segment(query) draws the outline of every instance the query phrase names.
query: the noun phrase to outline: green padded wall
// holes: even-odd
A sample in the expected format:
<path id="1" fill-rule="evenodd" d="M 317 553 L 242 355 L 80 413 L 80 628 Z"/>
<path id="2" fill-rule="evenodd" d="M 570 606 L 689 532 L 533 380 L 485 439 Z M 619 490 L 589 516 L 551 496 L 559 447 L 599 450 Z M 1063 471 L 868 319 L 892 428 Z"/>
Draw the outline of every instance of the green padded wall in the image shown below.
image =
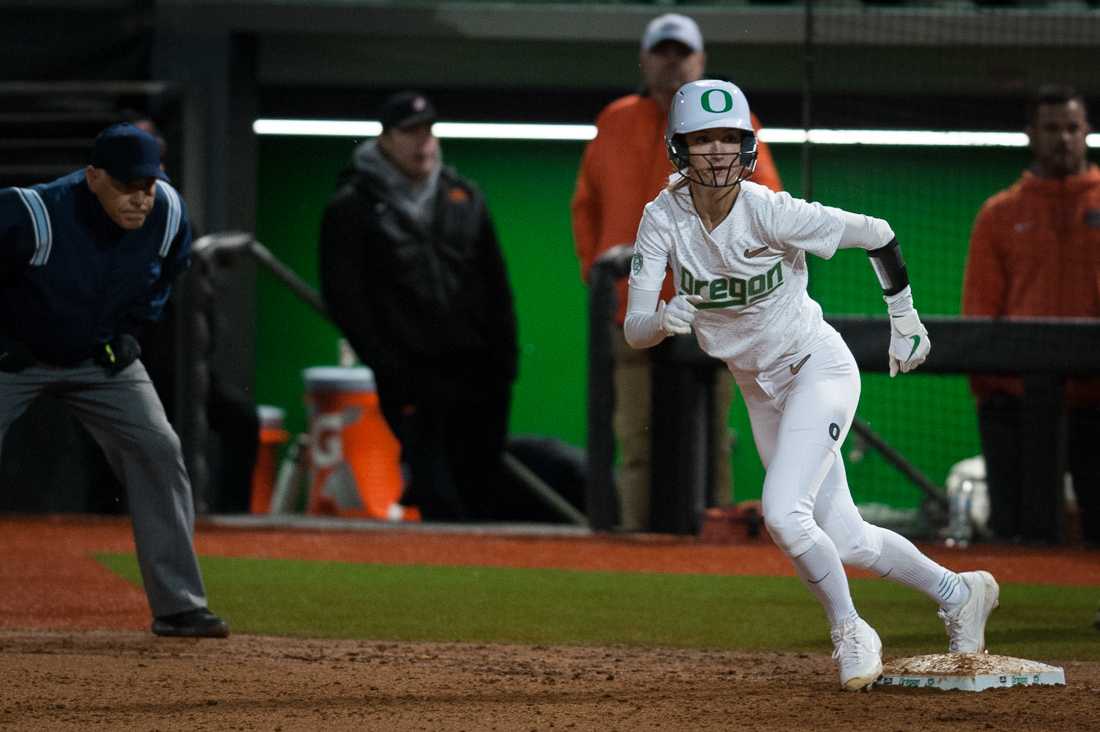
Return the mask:
<path id="1" fill-rule="evenodd" d="M 583 447 L 585 436 L 586 354 L 586 292 L 579 280 L 569 221 L 569 203 L 583 144 L 568 142 L 504 142 L 447 140 L 442 143 L 446 162 L 477 182 L 485 191 L 499 234 L 515 292 L 522 351 L 512 415 L 512 432 L 554 436 Z M 983 199 L 1011 182 L 1026 163 L 1025 150 L 900 148 L 816 147 L 813 156 L 815 198 L 825 203 L 886 218 L 898 234 L 909 266 L 918 308 L 924 314 L 957 314 L 970 224 Z M 310 283 L 317 284 L 316 243 L 321 211 L 354 144 L 349 139 L 262 137 L 259 146 L 257 238 Z M 859 415 L 933 479 L 942 483 L 951 463 L 979 452 L 972 403 L 963 376 L 908 375 L 894 380 L 880 374 L 865 374 Z M 267 275 L 261 275 L 258 287 L 256 389 L 257 400 L 286 408 L 291 431 L 304 430 L 302 368 L 336 363 L 338 334 Z M 843 250 L 829 263 L 811 257 L 811 292 L 828 313 L 884 314 L 884 304 L 864 254 Z M 921 494 L 874 455 L 862 452 L 852 437 L 844 449 L 855 500 L 906 508 L 918 504 Z M 738 440 L 734 458 L 736 500 L 759 497 L 763 475 L 743 408 L 736 399 L 730 421 Z M 800 196 L 800 148 L 783 144 L 772 149 L 788 191 Z M 883 333 L 883 359 L 888 337 Z"/>
<path id="2" fill-rule="evenodd" d="M 512 432 L 551 435 L 582 445 L 585 435 L 586 294 L 572 250 L 569 200 L 582 147 L 577 143 L 485 142 L 445 141 L 444 160 L 478 183 L 486 194 L 506 258 L 518 312 L 521 350 L 520 376 L 514 394 Z M 354 144 L 346 139 L 261 137 L 258 188 L 259 205 L 257 238 L 312 285 L 317 286 L 317 238 L 321 213 Z M 256 398 L 287 408 L 289 429 L 302 430 L 304 422 L 301 370 L 307 366 L 333 364 L 337 358 L 337 332 L 272 279 L 262 276 L 258 288 Z"/>
<path id="3" fill-rule="evenodd" d="M 823 203 L 885 218 L 899 238 L 910 274 L 916 306 L 923 314 L 956 315 L 960 312 L 961 288 L 971 226 L 978 209 L 990 194 L 1012 183 L 1028 160 L 1025 150 L 996 148 L 956 149 L 834 146 L 814 148 L 814 196 Z M 952 464 L 980 452 L 973 404 L 965 377 L 917 373 L 892 378 L 882 373 L 865 373 L 858 415 L 929 477 L 942 485 Z M 862 251 L 841 251 L 829 262 L 811 257 L 811 293 L 828 314 L 886 314 L 880 290 Z M 876 454 L 862 451 L 858 440 L 850 436 L 844 450 L 850 486 L 857 503 L 881 502 L 896 507 L 916 506 L 922 495 Z M 888 335 L 883 329 L 883 359 L 885 363 Z"/>

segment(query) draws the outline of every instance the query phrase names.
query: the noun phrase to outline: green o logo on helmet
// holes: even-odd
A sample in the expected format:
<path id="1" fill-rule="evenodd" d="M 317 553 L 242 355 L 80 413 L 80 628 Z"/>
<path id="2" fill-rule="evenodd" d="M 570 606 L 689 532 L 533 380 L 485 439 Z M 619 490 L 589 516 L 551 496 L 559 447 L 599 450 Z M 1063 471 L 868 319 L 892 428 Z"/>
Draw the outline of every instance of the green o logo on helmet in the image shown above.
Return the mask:
<path id="1" fill-rule="evenodd" d="M 708 89 L 701 97 L 701 106 L 707 112 L 719 114 L 729 112 L 733 106 L 733 96 L 727 91 L 723 89 Z M 712 95 L 718 94 L 722 100 L 720 104 L 724 105 L 720 108 L 714 108 L 712 101 Z"/>

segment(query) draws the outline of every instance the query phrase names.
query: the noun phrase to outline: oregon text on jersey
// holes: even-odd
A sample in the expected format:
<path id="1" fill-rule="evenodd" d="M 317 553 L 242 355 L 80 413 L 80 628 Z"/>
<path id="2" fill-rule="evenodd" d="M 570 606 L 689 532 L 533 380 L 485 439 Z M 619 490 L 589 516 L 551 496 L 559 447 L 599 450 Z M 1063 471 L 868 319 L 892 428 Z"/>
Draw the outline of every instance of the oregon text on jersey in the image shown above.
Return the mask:
<path id="1" fill-rule="evenodd" d="M 711 309 L 741 306 L 753 303 L 767 296 L 783 283 L 782 262 L 778 262 L 765 273 L 746 279 L 736 277 L 720 278 L 708 281 L 698 279 L 685 267 L 681 266 L 679 288 L 680 293 L 688 295 L 705 295 L 706 301 L 695 305 L 700 309 Z"/>

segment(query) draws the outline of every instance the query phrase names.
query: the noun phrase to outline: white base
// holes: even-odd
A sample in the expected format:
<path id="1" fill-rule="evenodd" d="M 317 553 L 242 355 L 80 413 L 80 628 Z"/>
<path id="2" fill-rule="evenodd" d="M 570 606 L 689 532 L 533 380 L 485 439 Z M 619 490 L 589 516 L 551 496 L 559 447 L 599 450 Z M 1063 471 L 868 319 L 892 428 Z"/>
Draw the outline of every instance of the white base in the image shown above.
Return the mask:
<path id="1" fill-rule="evenodd" d="M 1066 685 L 1063 668 L 1019 658 L 984 654 L 938 654 L 891 660 L 885 664 L 882 676 L 875 683 L 876 687 L 935 688 L 946 690 L 979 691 L 991 688 L 1037 685 Z"/>

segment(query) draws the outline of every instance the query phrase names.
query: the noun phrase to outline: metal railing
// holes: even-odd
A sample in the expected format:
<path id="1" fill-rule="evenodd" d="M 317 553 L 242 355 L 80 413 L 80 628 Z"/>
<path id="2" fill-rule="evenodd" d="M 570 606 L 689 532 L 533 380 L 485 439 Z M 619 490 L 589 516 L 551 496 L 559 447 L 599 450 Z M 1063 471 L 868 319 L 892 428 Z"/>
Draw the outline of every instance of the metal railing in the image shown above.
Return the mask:
<path id="1" fill-rule="evenodd" d="M 318 292 L 268 250 L 248 232 L 221 232 L 203 236 L 194 242 L 193 256 L 203 262 L 202 266 L 216 267 L 219 260 L 226 261 L 246 257 L 259 264 L 297 297 L 329 322 L 332 318 Z M 185 454 L 189 455 L 189 466 L 195 495 L 205 495 L 208 479 L 208 472 L 204 452 L 200 447 L 206 444 L 208 429 L 205 408 L 209 376 L 203 364 L 193 363 L 186 370 L 188 382 L 185 386 L 189 397 L 185 431 Z M 506 452 L 501 456 L 505 470 L 545 508 L 564 522 L 579 526 L 588 526 L 588 518 L 512 454 Z M 201 318 L 191 318 L 195 331 L 187 335 L 192 344 L 203 339 Z M 195 353 L 205 352 L 202 348 L 192 349 Z"/>

